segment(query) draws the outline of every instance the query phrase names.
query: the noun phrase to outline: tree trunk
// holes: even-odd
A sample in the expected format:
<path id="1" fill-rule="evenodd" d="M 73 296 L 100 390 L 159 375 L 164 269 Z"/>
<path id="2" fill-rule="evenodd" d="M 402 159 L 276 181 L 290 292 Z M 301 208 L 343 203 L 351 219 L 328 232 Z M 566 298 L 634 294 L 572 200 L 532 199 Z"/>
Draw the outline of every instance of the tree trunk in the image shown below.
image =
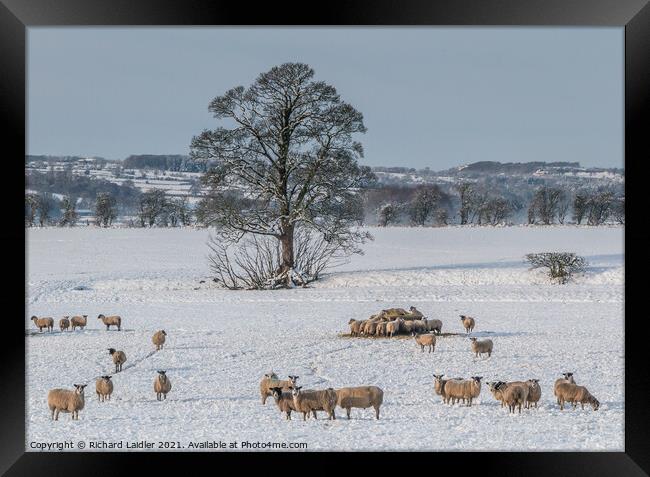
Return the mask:
<path id="1" fill-rule="evenodd" d="M 294 225 L 286 225 L 280 238 L 281 246 L 281 263 L 279 271 L 279 274 L 285 273 L 294 267 Z M 292 279 L 291 274 L 287 273 L 286 283 L 287 287 L 292 285 L 291 280 Z"/>

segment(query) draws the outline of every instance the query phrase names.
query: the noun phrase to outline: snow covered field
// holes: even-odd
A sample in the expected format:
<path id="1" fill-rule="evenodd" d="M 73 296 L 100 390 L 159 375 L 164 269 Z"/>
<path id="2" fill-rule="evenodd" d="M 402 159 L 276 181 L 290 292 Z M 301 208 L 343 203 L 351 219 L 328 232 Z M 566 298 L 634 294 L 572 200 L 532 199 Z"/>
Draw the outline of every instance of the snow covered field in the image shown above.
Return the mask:
<path id="1" fill-rule="evenodd" d="M 623 229 L 619 227 L 566 227 L 371 228 L 376 240 L 365 245 L 366 255 L 355 257 L 309 289 L 266 292 L 218 290 L 210 280 L 206 260 L 208 231 L 188 229 L 32 229 L 28 231 L 27 395 L 27 451 L 31 442 L 84 441 L 88 447 L 91 441 L 126 442 L 177 442 L 187 450 L 190 442 L 304 443 L 312 450 L 624 450 L 624 402 Z M 305 389 L 378 384 L 385 392 L 380 421 L 375 421 L 372 410 L 353 409 L 350 422 L 339 408 L 336 421 L 303 419 L 300 415 L 286 422 L 271 399 L 262 407 L 258 387 L 261 376 L 271 368 L 283 377 L 296 373 Z M 466 336 L 440 337 L 434 354 L 422 353 L 411 339 L 368 339 L 343 337 L 349 318 L 364 318 L 384 308 L 413 306 L 444 323 L 443 332 L 462 332 L 458 314 L 476 316 L 475 336 L 488 336 L 495 342 L 492 358 L 474 359 Z M 483 376 L 484 381 L 540 378 L 543 392 L 539 408 L 509 416 L 483 385 L 479 402 L 471 407 L 443 405 L 433 391 L 433 373 L 451 376 Z M 587 257 L 590 265 L 587 273 L 568 285 L 550 285 L 541 273 L 529 271 L 522 258 L 526 252 L 571 250 Z M 601 402 L 600 410 L 559 410 L 552 393 L 552 382 L 564 371 L 574 371 L 577 383 L 586 385 Z M 86 405 L 77 422 L 64 413 L 53 423 L 45 401 L 48 389 L 88 382 Z M 89 326 L 83 332 L 39 334 L 28 317 L 89 314 Z M 128 358 L 123 371 L 114 376 L 115 391 L 111 402 L 99 403 L 94 392 L 94 377 L 113 372 L 108 347 L 125 350 Z M 165 402 L 156 402 L 152 383 L 158 369 L 165 369 L 174 387 Z M 106 332 L 97 314 L 121 314 L 124 330 Z M 150 335 L 163 327 L 168 333 L 166 349 L 155 353 Z"/>

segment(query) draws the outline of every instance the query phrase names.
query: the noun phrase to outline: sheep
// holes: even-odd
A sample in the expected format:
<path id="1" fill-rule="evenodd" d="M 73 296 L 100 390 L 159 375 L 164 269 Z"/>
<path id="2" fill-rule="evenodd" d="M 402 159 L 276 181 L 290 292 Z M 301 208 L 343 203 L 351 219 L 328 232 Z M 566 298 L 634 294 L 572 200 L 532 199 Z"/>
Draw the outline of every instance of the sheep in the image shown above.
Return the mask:
<path id="1" fill-rule="evenodd" d="M 347 418 L 350 419 L 351 408 L 358 408 L 365 409 L 371 407 L 375 409 L 376 419 L 379 419 L 380 413 L 380 407 L 383 402 L 383 390 L 376 386 L 360 386 L 358 387 L 346 387 L 335 390 L 337 398 L 337 405 L 342 408 L 346 409 Z"/>
<path id="2" fill-rule="evenodd" d="M 505 384 L 504 382 L 500 381 L 496 381 L 494 382 L 487 382 L 488 387 L 490 391 L 493 395 L 495 399 L 501 403 L 501 407 L 504 407 L 505 403 L 503 396 L 503 390 L 499 389 L 501 384 Z"/>
<path id="3" fill-rule="evenodd" d="M 360 336 L 365 335 L 364 330 L 365 332 L 365 326 L 368 321 L 369 320 L 360 320 L 358 323 L 358 336 Z"/>
<path id="4" fill-rule="evenodd" d="M 70 327 L 70 321 L 68 316 L 65 316 L 59 320 L 59 326 L 61 331 L 68 330 Z"/>
<path id="5" fill-rule="evenodd" d="M 436 375 L 434 373 L 434 390 L 437 395 L 441 396 L 443 403 L 447 405 L 449 398 L 444 390 L 445 385 L 450 379 L 443 379 L 444 374 Z"/>
<path id="6" fill-rule="evenodd" d="M 156 394 L 158 402 L 164 399 L 166 400 L 166 396 L 170 391 L 172 387 L 171 383 L 169 379 L 166 375 L 166 371 L 162 370 L 157 371 L 158 375 L 154 380 L 154 390 Z"/>
<path id="7" fill-rule="evenodd" d="M 470 338 L 471 342 L 471 348 L 474 353 L 476 358 L 485 353 L 487 353 L 489 358 L 491 356 L 493 347 L 493 343 L 490 339 L 478 341 L 476 337 Z"/>
<path id="8" fill-rule="evenodd" d="M 426 331 L 433 331 L 438 333 L 436 334 L 441 334 L 442 325 L 442 321 L 437 319 L 434 319 L 430 320 L 426 318 L 423 317 L 422 319 L 424 322 Z"/>
<path id="9" fill-rule="evenodd" d="M 362 320 L 350 319 L 348 323 L 350 326 L 350 335 L 353 336 L 359 336 L 361 331 L 360 326 L 362 324 Z"/>
<path id="10" fill-rule="evenodd" d="M 109 401 L 114 388 L 113 383 L 110 375 L 105 375 L 107 376 L 102 376 L 96 380 L 96 393 L 100 402 L 104 402 L 108 397 Z"/>
<path id="11" fill-rule="evenodd" d="M 412 320 L 406 320 L 402 319 L 400 326 L 400 328 L 404 330 L 406 333 L 410 334 L 414 331 L 415 327 Z"/>
<path id="12" fill-rule="evenodd" d="M 401 326 L 404 321 L 402 318 L 397 318 L 396 320 L 390 321 L 386 323 L 386 335 L 392 337 L 399 332 Z"/>
<path id="13" fill-rule="evenodd" d="M 294 387 L 299 376 L 289 376 L 289 380 L 280 380 L 276 374 L 272 371 L 269 373 L 265 374 L 260 383 L 260 393 L 263 406 L 265 404 L 267 397 L 272 395 L 271 388 L 278 387 L 284 390 L 291 389 Z"/>
<path id="14" fill-rule="evenodd" d="M 466 333 L 470 333 L 474 329 L 475 325 L 475 319 L 471 317 L 463 315 L 459 315 L 462 323 L 466 331 Z"/>
<path id="15" fill-rule="evenodd" d="M 125 353 L 122 351 L 116 351 L 113 347 L 108 349 L 110 355 L 112 356 L 112 359 L 115 365 L 115 373 L 121 371 L 124 363 L 127 359 Z"/>
<path id="16" fill-rule="evenodd" d="M 539 379 L 530 379 L 526 381 L 529 389 L 528 391 L 528 395 L 526 404 L 526 408 L 530 408 L 533 403 L 536 409 L 539 401 L 541 397 L 541 388 L 539 385 Z"/>
<path id="17" fill-rule="evenodd" d="M 564 403 L 568 402 L 572 403 L 574 410 L 579 402 L 584 410 L 584 404 L 590 404 L 594 411 L 598 410 L 600 404 L 598 400 L 588 391 L 586 387 L 566 382 L 564 383 L 560 383 L 557 387 L 557 395 L 560 402 L 560 409 L 564 410 Z"/>
<path id="18" fill-rule="evenodd" d="M 281 387 L 274 387 L 270 389 L 273 397 L 278 407 L 281 412 L 285 412 L 287 420 L 291 420 L 291 411 L 297 411 L 294 402 L 291 392 L 283 392 Z"/>
<path id="19" fill-rule="evenodd" d="M 60 388 L 50 390 L 47 397 L 48 406 L 51 412 L 51 418 L 54 420 L 58 420 L 59 412 L 70 412 L 72 420 L 78 420 L 78 414 L 80 410 L 83 410 L 85 402 L 84 397 L 84 388 L 88 385 L 81 385 L 75 384 L 75 390 L 60 389 Z"/>
<path id="20" fill-rule="evenodd" d="M 332 387 L 325 390 L 311 390 L 301 391 L 302 386 L 293 386 L 292 394 L 296 411 L 303 413 L 303 420 L 306 420 L 307 415 L 312 412 L 315 419 L 317 418 L 315 411 L 322 410 L 326 412 L 329 420 L 336 420 L 335 409 L 337 402 L 337 394 Z"/>
<path id="21" fill-rule="evenodd" d="M 467 380 L 458 380 L 454 379 L 447 381 L 444 385 L 444 392 L 452 402 L 452 404 L 459 400 L 463 399 L 467 401 L 470 408 L 474 399 L 477 398 L 480 394 L 482 377 L 478 376 L 474 376 Z"/>
<path id="22" fill-rule="evenodd" d="M 527 401 L 529 389 L 528 384 L 521 382 L 513 382 L 507 383 L 499 382 L 496 387 L 497 390 L 501 391 L 502 397 L 502 402 L 508 405 L 508 411 L 514 413 L 517 406 L 520 414 L 522 406 Z"/>
<path id="23" fill-rule="evenodd" d="M 560 378 L 555 381 L 554 386 L 554 395 L 555 395 L 557 399 L 556 400 L 558 405 L 560 404 L 560 400 L 557 391 L 558 385 L 562 384 L 563 383 L 567 383 L 576 384 L 572 372 L 567 372 L 563 373 L 563 378 Z"/>
<path id="24" fill-rule="evenodd" d="M 158 330 L 152 337 L 152 341 L 155 346 L 156 346 L 156 350 L 160 350 L 163 349 L 163 346 L 166 340 L 166 337 L 167 333 L 163 330 Z"/>
<path id="25" fill-rule="evenodd" d="M 106 326 L 106 330 L 108 331 L 111 325 L 116 326 L 119 332 L 121 329 L 121 317 L 116 315 L 108 316 L 106 316 L 102 314 L 100 314 L 97 318 L 102 320 L 102 321 Z"/>
<path id="26" fill-rule="evenodd" d="M 387 322 L 382 322 L 384 321 L 377 323 L 376 330 L 375 334 L 377 335 L 375 336 L 385 336 L 386 334 L 386 328 Z"/>
<path id="27" fill-rule="evenodd" d="M 407 314 L 408 317 L 412 319 L 419 319 L 423 318 L 424 315 L 418 310 L 413 306 L 409 306 L 409 311 Z"/>
<path id="28" fill-rule="evenodd" d="M 43 328 L 46 328 L 48 332 L 49 331 L 53 331 L 54 322 L 53 318 L 49 317 L 38 318 L 37 316 L 32 316 L 31 319 L 39 329 L 39 332 L 42 332 Z"/>
<path id="29" fill-rule="evenodd" d="M 82 331 L 87 324 L 87 319 L 88 315 L 84 315 L 80 316 L 73 316 L 71 319 L 71 325 L 73 332 L 77 327 L 81 327 Z"/>
<path id="30" fill-rule="evenodd" d="M 423 352 L 426 345 L 429 349 L 429 353 L 435 351 L 436 338 L 434 334 L 418 334 L 413 330 L 412 334 L 417 344 L 421 347 L 421 351 Z"/>
<path id="31" fill-rule="evenodd" d="M 377 327 L 378 321 L 368 320 L 367 321 L 364 326 L 364 334 L 368 336 L 374 335 Z"/>
<path id="32" fill-rule="evenodd" d="M 427 329 L 427 325 L 425 320 L 412 320 L 412 331 L 416 332 L 417 333 L 424 333 L 428 331 Z"/>

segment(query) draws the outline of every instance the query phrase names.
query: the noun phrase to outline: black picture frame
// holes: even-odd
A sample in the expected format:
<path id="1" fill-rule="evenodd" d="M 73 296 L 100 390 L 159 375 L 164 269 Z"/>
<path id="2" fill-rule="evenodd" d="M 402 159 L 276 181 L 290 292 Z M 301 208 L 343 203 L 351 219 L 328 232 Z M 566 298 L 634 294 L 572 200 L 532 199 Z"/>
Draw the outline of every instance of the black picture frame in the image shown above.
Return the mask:
<path id="1" fill-rule="evenodd" d="M 617 26 L 625 28 L 625 136 L 626 212 L 625 249 L 634 259 L 625 262 L 625 364 L 625 452 L 562 452 L 488 453 L 442 453 L 436 456 L 413 456 L 414 470 L 425 465 L 441 469 L 440 461 L 460 462 L 469 472 L 474 466 L 486 475 L 558 475 L 623 476 L 648 475 L 650 468 L 649 376 L 645 368 L 648 326 L 640 295 L 648 260 L 644 256 L 650 237 L 642 219 L 649 209 L 648 195 L 644 190 L 650 158 L 650 137 L 648 107 L 650 103 L 650 7 L 647 0 L 461 0 L 436 1 L 416 0 L 363 2 L 359 0 L 329 2 L 307 8 L 305 2 L 269 2 L 254 6 L 248 3 L 199 0 L 176 2 L 165 0 L 0 0 L 0 91 L 5 131 L 3 171 L 12 201 L 24 200 L 24 188 L 17 179 L 22 173 L 19 158 L 25 156 L 25 85 L 26 29 L 33 26 L 114 25 L 435 25 L 544 26 Z M 25 453 L 25 403 L 24 322 L 20 318 L 20 310 L 25 313 L 25 302 L 18 304 L 17 297 L 26 290 L 24 221 L 17 206 L 6 211 L 4 224 L 0 229 L 0 241 L 9 258 L 19 263 L 5 268 L 4 295 L 16 310 L 4 317 L 4 323 L 10 327 L 0 348 L 1 398 L 0 471 L 10 475 L 78 475 L 89 472 L 98 475 L 115 475 L 129 470 L 134 460 L 154 463 L 153 456 L 141 453 Z M 223 454 L 192 453 L 156 454 L 155 468 L 168 470 L 180 463 L 191 472 L 201 463 L 225 458 Z M 280 453 L 263 454 L 263 464 L 259 455 L 236 453 L 228 457 L 249 465 L 254 457 L 257 463 L 281 471 L 299 470 L 303 455 L 293 454 L 290 461 Z M 367 471 L 383 465 L 388 459 L 347 454 L 348 459 L 363 463 Z M 309 457 L 321 460 L 321 470 L 338 470 L 340 454 L 335 460 L 322 453 L 310 453 Z M 22 266 L 25 280 L 19 281 Z"/>

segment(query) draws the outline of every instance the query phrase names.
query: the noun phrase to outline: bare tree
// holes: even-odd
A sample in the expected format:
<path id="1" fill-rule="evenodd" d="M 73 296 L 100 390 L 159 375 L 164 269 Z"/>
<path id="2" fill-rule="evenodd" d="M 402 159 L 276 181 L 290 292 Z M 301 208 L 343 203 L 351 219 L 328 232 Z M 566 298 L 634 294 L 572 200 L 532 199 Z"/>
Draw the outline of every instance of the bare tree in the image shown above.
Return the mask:
<path id="1" fill-rule="evenodd" d="M 616 221 L 620 224 L 625 224 L 625 200 L 624 196 L 620 196 L 616 198 L 612 207 L 612 215 Z"/>
<path id="2" fill-rule="evenodd" d="M 184 226 L 191 224 L 191 212 L 189 206 L 189 201 L 187 197 L 177 197 L 169 200 L 167 204 L 169 210 L 167 215 L 172 226 L 176 227 L 177 225 Z"/>
<path id="3" fill-rule="evenodd" d="M 434 212 L 436 224 L 439 226 L 444 226 L 448 225 L 448 220 L 449 218 L 447 209 L 443 208 L 439 208 Z"/>
<path id="4" fill-rule="evenodd" d="M 425 186 L 417 189 L 409 204 L 409 215 L 412 224 L 423 226 L 434 212 L 441 197 L 441 192 L 439 186 Z"/>
<path id="5" fill-rule="evenodd" d="M 78 219 L 78 215 L 76 211 L 76 199 L 68 195 L 63 197 L 61 204 L 62 215 L 58 225 L 63 226 L 75 226 Z"/>
<path id="6" fill-rule="evenodd" d="M 575 195 L 573 201 L 573 220 L 580 225 L 587 213 L 589 205 L 589 194 L 585 191 L 578 191 Z"/>
<path id="7" fill-rule="evenodd" d="M 536 191 L 529 207 L 529 219 L 529 223 L 534 223 L 536 218 L 539 217 L 543 224 L 548 225 L 554 222 L 555 215 L 558 215 L 558 206 L 565 196 L 565 192 L 561 189 L 546 186 L 542 186 L 536 190 Z M 534 222 L 530 222 L 531 217 Z"/>
<path id="8" fill-rule="evenodd" d="M 47 224 L 50 218 L 51 212 L 54 206 L 55 201 L 53 197 L 50 193 L 45 192 L 37 195 L 37 208 L 39 225 L 42 227 Z"/>
<path id="9" fill-rule="evenodd" d="M 340 98 L 334 87 L 313 79 L 315 73 L 307 64 L 287 63 L 261 74 L 249 88 L 239 86 L 214 99 L 208 107 L 216 119 L 226 121 L 223 126 L 211 131 L 207 130 L 192 139 L 191 154 L 195 160 L 211 161 L 215 164 L 204 177 L 204 182 L 211 190 L 213 207 L 203 217 L 205 223 L 216 226 L 221 240 L 236 243 L 248 234 L 276 239 L 281 245 L 281 262 L 275 275 L 284 277 L 286 287 L 301 282 L 300 273 L 295 273 L 296 253 L 294 238 L 297 229 L 304 228 L 321 233 L 327 240 L 347 253 L 359 253 L 358 245 L 368 238 L 368 234 L 355 229 L 360 216 L 361 204 L 357 191 L 373 177 L 368 167 L 359 167 L 356 160 L 363 155 L 361 144 L 353 140 L 353 134 L 366 132 L 361 113 Z M 233 190 L 245 196 L 247 207 L 240 207 L 239 200 L 233 200 Z"/>
<path id="10" fill-rule="evenodd" d="M 460 217 L 460 222 L 462 226 L 468 223 L 473 207 L 474 202 L 473 197 L 474 188 L 471 183 L 466 182 L 462 182 L 455 185 L 455 188 L 459 195 L 460 203 L 459 213 Z"/>
<path id="11" fill-rule="evenodd" d="M 116 201 L 114 197 L 110 194 L 105 192 L 101 192 L 97 194 L 95 204 L 95 210 L 96 224 L 100 226 L 106 227 L 110 226 L 117 216 Z"/>
<path id="12" fill-rule="evenodd" d="M 568 212 L 571 205 L 571 200 L 569 195 L 564 191 L 560 191 L 560 196 L 559 196 L 556 208 L 558 221 L 560 224 L 564 224 Z"/>
<path id="13" fill-rule="evenodd" d="M 482 218 L 482 221 L 491 225 L 497 225 L 505 223 L 512 213 L 513 209 L 510 203 L 506 199 L 499 197 L 492 197 L 484 204 L 480 210 L 480 214 Z M 481 223 L 480 219 L 479 223 Z"/>
<path id="14" fill-rule="evenodd" d="M 402 206 L 393 202 L 389 202 L 384 204 L 379 207 L 377 212 L 378 218 L 378 225 L 384 227 L 389 225 L 398 221 Z"/>
<path id="15" fill-rule="evenodd" d="M 588 225 L 600 225 L 606 222 L 612 213 L 613 205 L 615 201 L 613 192 L 609 190 L 601 190 L 592 195 L 588 203 Z"/>
<path id="16" fill-rule="evenodd" d="M 39 199 L 36 194 L 27 194 L 25 197 L 25 220 L 27 226 L 32 227 L 35 225 L 36 218 L 37 212 L 38 214 Z"/>
<path id="17" fill-rule="evenodd" d="M 548 268 L 548 275 L 552 280 L 556 280 L 560 283 L 564 284 L 571 278 L 572 274 L 584 271 L 587 266 L 587 262 L 584 258 L 573 253 L 559 252 L 546 252 L 544 253 L 535 253 L 527 254 L 526 258 L 531 265 L 531 269 L 542 268 Z"/>
<path id="18" fill-rule="evenodd" d="M 152 228 L 158 221 L 159 225 L 167 226 L 167 201 L 165 191 L 160 189 L 153 189 L 153 190 L 143 193 L 139 201 L 138 216 L 142 227 L 148 226 Z"/>

